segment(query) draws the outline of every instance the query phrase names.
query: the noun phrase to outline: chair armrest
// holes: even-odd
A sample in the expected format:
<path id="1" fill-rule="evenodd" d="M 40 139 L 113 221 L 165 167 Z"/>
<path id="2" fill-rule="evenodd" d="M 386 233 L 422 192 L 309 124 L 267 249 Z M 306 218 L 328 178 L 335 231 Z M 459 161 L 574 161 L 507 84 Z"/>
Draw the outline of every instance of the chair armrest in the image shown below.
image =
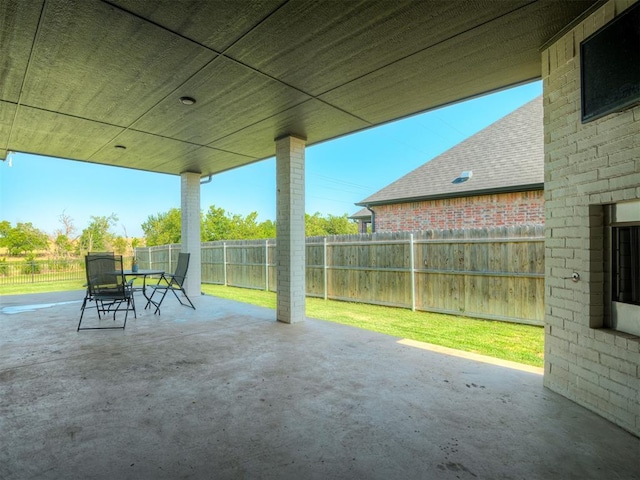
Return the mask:
<path id="1" fill-rule="evenodd" d="M 132 292 L 136 291 L 136 287 L 134 287 L 133 282 L 134 284 L 135 277 L 131 279 L 126 281 L 125 286 L 125 287 L 128 291 Z"/>
<path id="2" fill-rule="evenodd" d="M 173 278 L 173 274 L 167 273 L 163 273 L 158 277 L 158 281 L 153 285 L 147 285 L 150 286 L 159 286 L 164 280 L 164 284 L 169 285 L 171 281 Z"/>

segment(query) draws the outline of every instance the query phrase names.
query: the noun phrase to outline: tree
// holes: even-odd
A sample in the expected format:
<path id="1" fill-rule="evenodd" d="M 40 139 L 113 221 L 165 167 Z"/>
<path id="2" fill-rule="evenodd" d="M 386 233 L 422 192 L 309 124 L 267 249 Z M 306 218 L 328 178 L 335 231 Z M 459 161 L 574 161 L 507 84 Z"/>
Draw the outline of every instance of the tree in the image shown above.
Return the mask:
<path id="1" fill-rule="evenodd" d="M 141 227 L 145 235 L 147 246 L 152 246 L 181 243 L 181 211 L 177 208 L 173 208 L 167 212 L 149 216 L 146 222 L 143 223 Z"/>
<path id="2" fill-rule="evenodd" d="M 127 238 L 121 236 L 117 236 L 113 241 L 114 253 L 126 256 L 129 252 L 129 242 Z"/>
<path id="3" fill-rule="evenodd" d="M 314 215 L 305 214 L 305 233 L 307 237 L 316 236 L 338 235 L 351 234 L 357 234 L 358 232 L 357 226 L 354 222 L 350 221 L 346 213 L 340 216 L 335 216 L 330 214 L 324 217 L 317 211 Z"/>
<path id="4" fill-rule="evenodd" d="M 5 220 L 1 221 L 0 222 L 0 242 L 4 241 L 4 239 L 12 228 L 10 222 Z M 5 245 L 0 245 L 0 246 L 4 246 Z"/>
<path id="5" fill-rule="evenodd" d="M 262 222 L 258 225 L 258 229 L 257 238 L 266 239 L 275 238 L 277 233 L 276 230 L 276 222 L 269 220 L 265 220 L 267 221 Z"/>
<path id="6" fill-rule="evenodd" d="M 275 223 L 269 220 L 258 223 L 258 213 L 254 211 L 250 213 L 245 217 L 239 214 L 235 214 L 227 213 L 224 209 L 215 207 L 213 204 L 204 216 L 202 222 L 202 241 L 229 240 L 275 238 Z"/>
<path id="7" fill-rule="evenodd" d="M 231 227 L 229 233 L 230 234 L 229 239 L 262 239 L 275 237 L 275 223 L 269 220 L 264 222 L 258 223 L 257 219 L 258 213 L 254 211 L 250 213 L 245 217 L 236 214 L 230 217 L 231 221 Z"/>
<path id="8" fill-rule="evenodd" d="M 58 218 L 62 225 L 62 229 L 60 229 L 55 232 L 57 236 L 64 235 L 70 240 L 73 238 L 76 232 L 76 228 L 71 217 L 69 217 L 64 210 Z"/>
<path id="9" fill-rule="evenodd" d="M 307 213 L 305 216 L 305 236 L 309 237 L 318 236 L 325 236 L 324 221 L 319 212 L 314 213 L 316 214 L 311 215 Z"/>
<path id="10" fill-rule="evenodd" d="M 251 212 L 245 217 L 239 214 L 232 214 L 227 212 L 222 208 L 211 205 L 205 214 L 201 216 L 201 241 L 205 242 L 210 241 L 276 238 L 277 224 L 270 219 L 259 223 L 257 211 Z M 181 218 L 179 209 L 172 209 L 168 212 L 150 216 L 142 226 L 146 239 L 147 246 L 162 245 L 181 242 Z M 349 220 L 346 213 L 340 216 L 328 215 L 324 217 L 318 212 L 313 215 L 306 214 L 306 236 L 319 236 L 349 234 L 358 234 L 357 225 Z"/>
<path id="11" fill-rule="evenodd" d="M 3 220 L 4 221 L 0 221 L 0 248 L 8 248 L 7 242 L 7 238 L 9 233 L 12 229 L 11 224 L 9 221 Z"/>
<path id="12" fill-rule="evenodd" d="M 255 239 L 257 234 L 257 224 L 256 220 L 257 216 L 257 212 L 251 212 L 247 217 L 237 214 L 230 216 L 230 221 L 231 227 L 229 232 L 230 236 L 230 239 Z"/>
<path id="13" fill-rule="evenodd" d="M 58 257 L 67 257 L 71 256 L 74 250 L 74 244 L 66 235 L 62 234 L 58 234 L 54 242 L 55 255 Z"/>
<path id="14" fill-rule="evenodd" d="M 326 235 L 333 235 L 358 234 L 358 228 L 357 224 L 349 219 L 346 213 L 340 216 L 335 216 L 330 214 L 326 216 L 325 223 Z"/>
<path id="15" fill-rule="evenodd" d="M 111 230 L 118 220 L 114 213 L 109 216 L 92 216 L 89 226 L 83 230 L 80 236 L 79 241 L 80 248 L 84 251 L 100 251 L 113 250 L 113 245 L 115 237 Z"/>
<path id="16" fill-rule="evenodd" d="M 49 244 L 49 239 L 47 234 L 37 229 L 30 223 L 17 223 L 15 227 L 11 227 L 9 222 L 4 221 L 0 223 L 0 234 L 2 239 L 1 244 L 6 247 L 10 255 L 19 255 L 23 253 L 31 253 L 37 250 L 43 250 L 48 248 Z"/>
<path id="17" fill-rule="evenodd" d="M 55 231 L 54 250 L 54 254 L 58 257 L 68 257 L 73 254 L 75 247 L 73 237 L 76 231 L 72 218 L 70 217 L 63 211 L 61 215 L 58 218 L 63 227 Z"/>
<path id="18" fill-rule="evenodd" d="M 232 222 L 223 208 L 216 208 L 215 205 L 211 205 L 202 220 L 201 237 L 203 241 L 208 241 L 227 240 L 231 239 Z"/>

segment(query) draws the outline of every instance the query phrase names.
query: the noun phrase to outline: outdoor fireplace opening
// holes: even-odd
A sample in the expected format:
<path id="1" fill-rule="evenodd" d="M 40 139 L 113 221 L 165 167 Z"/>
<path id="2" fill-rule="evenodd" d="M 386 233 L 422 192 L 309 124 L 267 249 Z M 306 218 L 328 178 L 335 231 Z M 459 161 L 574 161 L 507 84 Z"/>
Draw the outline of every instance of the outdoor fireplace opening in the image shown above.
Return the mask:
<path id="1" fill-rule="evenodd" d="M 608 286 L 611 307 L 609 323 L 611 328 L 631 334 L 640 336 L 640 201 L 611 205 L 608 212 L 608 242 L 609 250 L 607 258 L 608 268 Z"/>

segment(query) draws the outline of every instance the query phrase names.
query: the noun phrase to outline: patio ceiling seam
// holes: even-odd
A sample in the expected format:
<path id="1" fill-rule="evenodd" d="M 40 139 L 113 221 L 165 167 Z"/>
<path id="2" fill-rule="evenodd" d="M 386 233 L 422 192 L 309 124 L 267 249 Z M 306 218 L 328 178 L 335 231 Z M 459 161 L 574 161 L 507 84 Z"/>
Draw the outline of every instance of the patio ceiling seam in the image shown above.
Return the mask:
<path id="1" fill-rule="evenodd" d="M 318 96 L 323 96 L 345 86 L 367 77 L 398 63 L 405 61 L 407 59 L 443 44 L 445 44 L 456 38 L 466 34 L 484 26 L 489 25 L 499 20 L 512 14 L 517 11 L 528 7 L 537 2 L 539 0 L 532 0 L 526 4 L 515 8 L 498 16 L 489 19 L 474 26 L 461 31 L 439 40 L 429 45 L 407 54 L 383 65 L 375 69 L 353 78 L 341 84 L 330 88 L 325 91 L 318 94 Z"/>
<path id="2" fill-rule="evenodd" d="M 31 66 L 35 47 L 37 43 L 39 35 L 40 35 L 42 22 L 46 6 L 46 2 L 43 2 L 38 18 L 37 26 L 32 40 L 28 58 L 24 72 L 23 72 L 20 84 L 20 90 L 13 116 L 9 129 L 9 133 L 4 149 L 8 149 L 12 142 L 13 135 L 19 108 L 22 104 L 22 98 L 24 90 L 24 86 Z"/>

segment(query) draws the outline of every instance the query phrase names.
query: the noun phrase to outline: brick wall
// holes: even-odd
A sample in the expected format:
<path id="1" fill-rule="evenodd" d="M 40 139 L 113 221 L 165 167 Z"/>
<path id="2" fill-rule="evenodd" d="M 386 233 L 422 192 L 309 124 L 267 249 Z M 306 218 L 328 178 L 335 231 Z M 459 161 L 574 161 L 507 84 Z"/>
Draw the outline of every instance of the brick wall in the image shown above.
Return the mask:
<path id="1" fill-rule="evenodd" d="M 181 174 L 181 210 L 182 220 L 181 241 L 182 243 L 181 248 L 182 252 L 190 254 L 188 273 L 184 286 L 188 295 L 199 295 L 201 291 L 201 269 L 200 226 L 200 174 L 186 172 Z"/>
<path id="2" fill-rule="evenodd" d="M 475 196 L 379 206 L 371 207 L 376 213 L 375 224 L 377 232 L 417 231 L 429 229 L 458 229 L 496 227 L 529 224 L 543 224 L 545 216 L 544 211 L 544 194 L 542 190 L 522 192 Z"/>
<path id="3" fill-rule="evenodd" d="M 277 276 L 277 299 L 276 316 L 278 321 L 292 323 L 305 321 L 305 254 L 306 250 L 304 225 L 305 219 L 305 140 L 291 135 L 276 140 L 276 174 L 277 196 L 277 239 L 276 254 Z"/>
<path id="4" fill-rule="evenodd" d="M 603 244 L 604 234 L 603 212 L 605 204 L 640 198 L 640 106 L 582 125 L 580 116 L 579 42 L 635 2 L 631 0 L 611 0 L 542 53 L 545 144 L 545 195 L 546 203 L 545 280 L 545 386 L 589 408 L 635 434 L 640 436 L 640 338 L 604 328 L 606 306 Z M 575 283 L 568 279 L 574 271 L 580 274 L 581 280 Z"/>

